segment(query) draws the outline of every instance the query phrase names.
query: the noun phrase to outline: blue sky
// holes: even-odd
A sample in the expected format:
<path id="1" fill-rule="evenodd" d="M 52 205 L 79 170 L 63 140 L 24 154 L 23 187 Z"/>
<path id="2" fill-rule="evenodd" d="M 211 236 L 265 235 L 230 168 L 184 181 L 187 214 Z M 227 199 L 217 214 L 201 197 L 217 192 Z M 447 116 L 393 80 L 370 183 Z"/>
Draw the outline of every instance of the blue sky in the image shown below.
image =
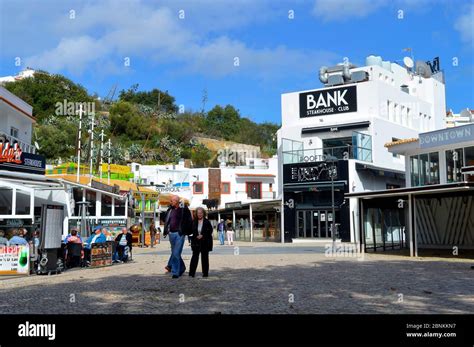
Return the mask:
<path id="1" fill-rule="evenodd" d="M 187 0 L 136 1 L 122 0 L 108 1 L 0 0 L 0 76 L 13 75 L 26 66 L 63 74 L 103 97 L 116 82 L 120 91 L 138 82 L 140 91 L 157 87 L 175 96 L 177 104 L 189 109 L 200 110 L 203 89 L 207 90 L 206 110 L 217 104 L 231 104 L 240 109 L 242 115 L 259 122 L 265 121 L 280 122 L 280 93 L 321 87 L 317 74 L 320 66 L 338 64 L 345 57 L 357 65 L 362 65 L 368 54 L 381 55 L 384 60 L 400 61 L 405 54 L 401 49 L 411 46 L 415 59 L 430 60 L 438 55 L 446 77 L 446 91 L 447 107 L 457 112 L 466 107 L 474 108 L 474 1 L 464 0 L 296 0 L 291 1 L 243 0 Z M 21 58 L 21 66 L 15 66 L 16 57 Z M 235 66 L 235 57 L 239 57 L 239 65 Z M 125 64 L 128 57 L 131 65 Z"/>

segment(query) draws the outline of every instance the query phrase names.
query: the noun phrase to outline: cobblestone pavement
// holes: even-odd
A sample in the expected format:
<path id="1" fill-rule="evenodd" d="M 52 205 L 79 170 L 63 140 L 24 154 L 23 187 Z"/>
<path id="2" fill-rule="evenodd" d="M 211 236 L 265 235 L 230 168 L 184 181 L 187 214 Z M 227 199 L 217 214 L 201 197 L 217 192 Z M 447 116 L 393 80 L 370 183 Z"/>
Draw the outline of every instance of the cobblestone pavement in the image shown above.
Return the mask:
<path id="1" fill-rule="evenodd" d="M 134 262 L 95 269 L 73 269 L 59 275 L 43 276 L 34 276 L 0 280 L 0 314 L 17 313 L 79 313 L 84 314 L 117 313 L 121 314 L 134 313 L 158 314 L 165 313 L 224 313 L 313 313 L 318 314 L 341 313 L 474 313 L 474 272 L 471 268 L 474 262 L 466 259 L 422 258 L 411 259 L 405 256 L 381 254 L 366 254 L 364 259 L 324 256 L 324 245 L 239 244 L 237 256 L 233 247 L 216 245 L 216 252 L 210 254 L 211 269 L 209 278 L 201 278 L 199 271 L 194 279 L 186 275 L 178 279 L 173 279 L 163 271 L 169 255 L 169 244 L 165 242 L 154 249 L 134 249 Z M 190 260 L 190 252 L 187 246 L 182 256 L 187 266 Z"/>

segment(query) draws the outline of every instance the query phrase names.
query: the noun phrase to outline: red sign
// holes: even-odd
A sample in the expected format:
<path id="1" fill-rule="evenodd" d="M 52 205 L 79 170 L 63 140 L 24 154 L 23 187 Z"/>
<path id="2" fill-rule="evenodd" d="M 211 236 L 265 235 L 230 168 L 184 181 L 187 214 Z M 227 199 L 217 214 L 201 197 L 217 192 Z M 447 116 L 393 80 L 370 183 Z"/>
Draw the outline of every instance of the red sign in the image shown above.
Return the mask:
<path id="1" fill-rule="evenodd" d="M 0 163 L 3 162 L 20 164 L 22 163 L 21 159 L 22 151 L 17 142 L 12 147 L 9 142 L 0 142 Z"/>

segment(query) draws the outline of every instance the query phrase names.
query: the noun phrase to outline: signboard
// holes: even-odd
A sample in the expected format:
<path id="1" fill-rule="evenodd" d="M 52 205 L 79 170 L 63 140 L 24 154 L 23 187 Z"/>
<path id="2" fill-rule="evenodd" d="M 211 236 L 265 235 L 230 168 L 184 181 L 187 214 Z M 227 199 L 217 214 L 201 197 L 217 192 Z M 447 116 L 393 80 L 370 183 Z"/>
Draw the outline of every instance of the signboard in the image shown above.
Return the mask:
<path id="1" fill-rule="evenodd" d="M 91 183 L 91 187 L 97 189 L 105 191 L 110 193 L 119 194 L 120 192 L 120 186 L 116 185 L 112 186 L 106 184 L 98 181 L 92 180 Z"/>
<path id="2" fill-rule="evenodd" d="M 0 275 L 29 275 L 29 245 L 17 246 L 0 246 Z"/>
<path id="3" fill-rule="evenodd" d="M 299 94 L 300 118 L 337 114 L 357 111 L 357 91 L 356 86 L 347 86 L 338 88 L 318 90 Z"/>
<path id="4" fill-rule="evenodd" d="M 109 266 L 112 265 L 113 243 L 113 241 L 108 241 L 104 243 L 93 243 L 91 246 L 91 267 Z"/>
<path id="5" fill-rule="evenodd" d="M 240 201 L 238 202 L 225 203 L 225 208 L 228 209 L 235 209 L 240 208 L 242 207 L 242 203 Z"/>
<path id="6" fill-rule="evenodd" d="M 141 196 L 143 193 L 145 201 L 146 200 L 158 200 L 159 198 L 159 194 L 157 191 L 156 193 L 152 192 L 134 192 L 133 197 L 137 200 L 141 200 L 142 198 Z"/>
<path id="7" fill-rule="evenodd" d="M 64 207 L 60 205 L 43 205 L 42 210 L 41 238 L 40 247 L 42 249 L 49 249 L 60 248 L 62 239 L 64 216 Z"/>
<path id="8" fill-rule="evenodd" d="M 419 134 L 419 140 L 420 148 L 429 148 L 458 143 L 469 141 L 474 141 L 474 124 L 467 125 L 451 128 L 445 129 Z"/>
<path id="9" fill-rule="evenodd" d="M 23 152 L 17 142 L 13 145 L 6 141 L 4 137 L 0 137 L 0 168 L 5 170 L 44 175 L 45 171 L 45 158 L 42 156 L 30 153 Z"/>
<path id="10" fill-rule="evenodd" d="M 157 187 L 156 190 L 161 193 L 178 193 L 184 191 L 189 191 L 190 189 L 190 187 L 178 187 L 175 186 L 171 187 Z"/>
<path id="11" fill-rule="evenodd" d="M 330 170 L 333 164 L 332 162 L 315 162 L 313 163 L 305 163 L 287 164 L 283 165 L 283 184 L 305 183 L 331 181 Z M 339 160 L 335 162 L 337 169 L 337 174 L 334 180 L 348 180 L 348 161 L 344 160 Z"/>
<path id="12" fill-rule="evenodd" d="M 129 166 L 124 165 L 110 164 L 110 171 L 111 173 L 126 174 L 130 174 L 131 172 L 131 170 Z M 109 164 L 102 164 L 102 168 L 103 172 L 107 172 L 109 167 Z"/>

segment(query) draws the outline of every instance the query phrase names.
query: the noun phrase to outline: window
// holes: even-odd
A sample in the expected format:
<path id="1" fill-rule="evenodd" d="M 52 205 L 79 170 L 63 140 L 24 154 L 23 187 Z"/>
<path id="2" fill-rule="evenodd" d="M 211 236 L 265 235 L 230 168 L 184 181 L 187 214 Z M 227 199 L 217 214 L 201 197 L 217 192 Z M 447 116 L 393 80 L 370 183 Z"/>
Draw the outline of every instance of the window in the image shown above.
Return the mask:
<path id="1" fill-rule="evenodd" d="M 193 194 L 203 194 L 203 187 L 204 183 L 202 182 L 194 182 L 193 187 Z"/>
<path id="2" fill-rule="evenodd" d="M 10 131 L 10 135 L 13 137 L 18 138 L 19 130 L 16 128 L 15 127 L 11 127 Z"/>
<path id="3" fill-rule="evenodd" d="M 101 216 L 112 216 L 112 197 L 103 193 L 101 195 Z"/>
<path id="4" fill-rule="evenodd" d="M 437 152 L 430 153 L 426 153 L 410 157 L 410 164 L 411 186 L 421 186 L 435 184 L 439 184 L 439 156 Z"/>
<path id="5" fill-rule="evenodd" d="M 251 199 L 260 199 L 261 197 L 261 182 L 246 182 L 246 188 L 247 196 Z"/>
<path id="6" fill-rule="evenodd" d="M 465 166 L 474 166 L 474 147 L 466 147 L 465 149 L 464 147 L 465 159 Z M 474 174 L 467 174 L 466 177 L 466 181 L 470 181 L 470 182 L 474 181 Z"/>
<path id="7" fill-rule="evenodd" d="M 461 172 L 461 168 L 464 166 L 463 163 L 464 162 L 463 157 L 463 152 L 462 147 L 461 149 L 447 150 L 446 153 L 446 166 L 447 182 L 449 183 L 462 181 L 463 179 Z"/>
<path id="8" fill-rule="evenodd" d="M 419 174 L 419 163 L 418 156 L 411 156 L 410 159 L 410 170 L 411 182 L 411 186 L 418 186 L 420 185 Z"/>
<path id="9" fill-rule="evenodd" d="M 400 155 L 395 153 L 392 153 L 392 156 L 395 158 L 400 158 Z M 392 137 L 392 142 L 395 142 L 400 140 L 400 139 Z"/>
<path id="10" fill-rule="evenodd" d="M 231 187 L 230 182 L 222 182 L 221 185 L 221 194 L 229 194 L 232 192 L 230 191 Z"/>

